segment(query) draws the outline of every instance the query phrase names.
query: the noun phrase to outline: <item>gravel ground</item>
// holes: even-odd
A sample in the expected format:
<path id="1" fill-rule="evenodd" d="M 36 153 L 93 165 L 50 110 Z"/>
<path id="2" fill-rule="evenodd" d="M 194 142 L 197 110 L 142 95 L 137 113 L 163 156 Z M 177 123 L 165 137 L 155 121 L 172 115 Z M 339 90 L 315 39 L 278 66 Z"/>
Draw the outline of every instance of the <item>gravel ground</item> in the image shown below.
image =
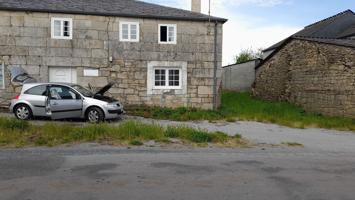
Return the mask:
<path id="1" fill-rule="evenodd" d="M 127 118 L 145 122 L 148 123 L 155 123 L 163 125 L 181 125 L 204 129 L 211 131 L 219 131 L 224 132 L 230 135 L 241 134 L 242 136 L 255 143 L 266 144 L 280 144 L 286 142 L 295 142 L 304 145 L 304 147 L 308 149 L 335 152 L 355 152 L 355 133 L 348 131 L 341 131 L 322 129 L 298 129 L 290 128 L 273 124 L 269 124 L 254 122 L 245 122 L 241 121 L 232 123 L 210 123 L 206 121 L 200 122 L 174 122 L 163 120 L 155 120 L 136 117 L 127 117 Z"/>

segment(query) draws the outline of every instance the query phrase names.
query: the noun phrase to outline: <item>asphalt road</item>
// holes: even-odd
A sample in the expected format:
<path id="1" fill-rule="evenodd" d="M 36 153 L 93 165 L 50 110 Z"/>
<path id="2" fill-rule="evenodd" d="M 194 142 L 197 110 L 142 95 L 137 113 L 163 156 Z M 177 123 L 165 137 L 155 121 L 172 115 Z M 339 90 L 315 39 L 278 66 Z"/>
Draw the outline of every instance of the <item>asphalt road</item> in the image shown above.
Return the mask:
<path id="1" fill-rule="evenodd" d="M 237 199 L 242 200 L 300 200 L 304 199 L 315 200 L 327 199 L 332 200 L 353 200 L 355 196 L 355 158 L 353 153 L 315 152 L 305 148 L 268 148 L 263 150 L 259 148 L 234 150 L 228 149 L 163 150 L 154 148 L 146 149 L 132 149 L 116 148 L 86 144 L 74 147 L 45 149 L 41 148 L 16 150 L 0 150 L 0 200 L 95 200 L 100 199 L 104 200 L 131 199 L 166 200 L 190 199 L 197 200 Z"/>
<path id="2" fill-rule="evenodd" d="M 203 200 L 236 200 L 351 200 L 355 199 L 355 133 L 320 129 L 293 129 L 276 125 L 251 122 L 221 123 L 213 124 L 206 122 L 173 122 L 167 121 L 132 118 L 147 123 L 158 123 L 162 125 L 183 125 L 206 129 L 212 131 L 222 131 L 232 135 L 238 133 L 255 143 L 264 144 L 263 146 L 246 149 L 177 149 L 145 148 L 131 149 L 102 146 L 95 144 L 84 144 L 72 147 L 40 148 L 12 149 L 0 150 L 0 200 L 115 200 L 120 199 L 129 200 L 133 199 L 162 200 L 178 200 L 182 199 Z M 265 144 L 278 144 L 282 142 L 297 142 L 303 144 L 305 148 L 276 147 L 272 148 Z M 49 121 L 33 121 L 32 123 L 41 124 Z M 5 113 L 0 116 L 11 116 Z M 67 123 L 60 121 L 56 123 Z"/>

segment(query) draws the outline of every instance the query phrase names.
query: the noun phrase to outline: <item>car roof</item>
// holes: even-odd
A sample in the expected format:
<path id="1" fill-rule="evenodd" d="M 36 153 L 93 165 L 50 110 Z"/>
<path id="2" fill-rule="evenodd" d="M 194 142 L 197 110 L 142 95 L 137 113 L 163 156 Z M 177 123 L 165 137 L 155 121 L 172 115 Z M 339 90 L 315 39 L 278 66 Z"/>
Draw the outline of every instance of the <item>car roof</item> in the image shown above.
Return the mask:
<path id="1" fill-rule="evenodd" d="M 30 87 L 42 85 L 57 85 L 70 86 L 74 86 L 78 84 L 66 83 L 62 83 L 52 82 L 50 83 L 25 83 L 24 86 Z"/>
<path id="2" fill-rule="evenodd" d="M 77 84 L 65 83 L 27 83 L 23 84 L 23 86 L 21 92 L 22 93 L 34 87 L 44 85 L 56 85 L 65 86 L 72 87 L 76 85 Z"/>

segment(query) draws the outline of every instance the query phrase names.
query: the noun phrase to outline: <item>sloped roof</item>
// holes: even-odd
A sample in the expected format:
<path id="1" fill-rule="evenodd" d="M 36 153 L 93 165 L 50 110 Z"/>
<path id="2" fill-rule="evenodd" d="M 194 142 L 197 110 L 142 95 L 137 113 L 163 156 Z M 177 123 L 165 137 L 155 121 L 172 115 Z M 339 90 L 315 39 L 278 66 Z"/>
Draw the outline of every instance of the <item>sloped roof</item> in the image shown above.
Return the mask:
<path id="1" fill-rule="evenodd" d="M 227 21 L 227 19 L 216 17 L 211 17 L 200 13 L 174 8 L 133 0 L 0 0 L 0 10 L 20 11 L 43 12 L 57 13 L 76 14 L 96 15 L 105 16 L 131 17 L 148 18 L 158 19 L 175 20 L 198 21 L 208 21 L 208 20 L 221 22 L 223 23 Z"/>
<path id="2" fill-rule="evenodd" d="M 325 41 L 327 38 L 330 41 L 337 41 L 336 43 L 340 44 L 347 43 L 345 44 L 352 43 L 351 41 L 340 42 L 339 39 L 344 39 L 347 37 L 355 35 L 355 13 L 349 9 L 345 11 L 338 14 L 307 26 L 302 30 L 289 37 L 292 38 L 315 39 L 319 41 Z M 288 39 L 286 39 L 264 50 L 267 51 L 275 49 L 281 46 Z"/>
<path id="3" fill-rule="evenodd" d="M 298 37 L 294 37 L 294 39 L 298 39 L 303 40 L 316 42 L 330 44 L 341 46 L 348 47 L 355 47 L 355 40 L 353 39 L 336 39 L 320 38 L 316 38 Z"/>

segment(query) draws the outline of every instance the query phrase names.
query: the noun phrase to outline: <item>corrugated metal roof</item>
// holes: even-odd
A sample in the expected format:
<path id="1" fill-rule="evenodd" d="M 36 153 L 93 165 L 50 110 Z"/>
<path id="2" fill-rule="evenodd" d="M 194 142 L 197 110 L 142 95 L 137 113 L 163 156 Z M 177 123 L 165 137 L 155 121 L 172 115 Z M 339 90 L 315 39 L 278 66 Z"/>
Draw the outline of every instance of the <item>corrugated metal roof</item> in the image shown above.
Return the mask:
<path id="1" fill-rule="evenodd" d="M 0 10 L 22 11 L 41 12 L 59 13 L 76 14 L 96 15 L 105 16 L 133 17 L 162 19 L 173 20 L 200 21 L 207 21 L 211 19 L 208 15 L 175 8 L 167 7 L 141 1 L 131 0 L 0 0 Z M 216 17 L 211 17 L 212 22 L 216 21 L 224 23 L 227 19 Z"/>

